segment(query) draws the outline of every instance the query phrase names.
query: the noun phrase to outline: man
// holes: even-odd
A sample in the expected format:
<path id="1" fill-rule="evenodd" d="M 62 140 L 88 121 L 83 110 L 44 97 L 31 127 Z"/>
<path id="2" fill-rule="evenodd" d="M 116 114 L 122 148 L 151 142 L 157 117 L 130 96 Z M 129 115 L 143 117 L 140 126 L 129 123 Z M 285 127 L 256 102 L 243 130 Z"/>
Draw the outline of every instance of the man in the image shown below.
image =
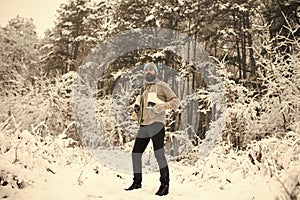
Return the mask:
<path id="1" fill-rule="evenodd" d="M 158 163 L 160 170 L 160 180 L 161 184 L 156 194 L 160 196 L 167 195 L 169 191 L 169 170 L 164 150 L 165 123 L 166 119 L 166 110 L 171 109 L 176 110 L 180 104 L 179 100 L 175 94 L 166 83 L 158 80 L 157 77 L 158 71 L 157 67 L 153 62 L 145 63 L 144 71 L 145 84 L 134 105 L 134 113 L 140 125 L 139 130 L 137 134 L 132 153 L 133 172 L 134 178 L 133 184 L 126 190 L 132 190 L 141 188 L 142 184 L 142 156 L 151 138 L 153 144 L 155 157 Z"/>

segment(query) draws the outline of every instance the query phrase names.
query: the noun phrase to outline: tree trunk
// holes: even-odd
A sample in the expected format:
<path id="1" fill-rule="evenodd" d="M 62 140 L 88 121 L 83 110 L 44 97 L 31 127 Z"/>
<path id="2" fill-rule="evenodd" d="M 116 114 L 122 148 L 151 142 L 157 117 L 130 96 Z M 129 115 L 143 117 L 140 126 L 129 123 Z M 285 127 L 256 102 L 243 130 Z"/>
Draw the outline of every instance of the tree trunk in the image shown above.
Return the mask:
<path id="1" fill-rule="evenodd" d="M 245 21 L 246 26 L 248 31 L 247 34 L 247 41 L 249 49 L 250 66 L 251 68 L 251 76 L 254 77 L 256 76 L 256 65 L 254 56 L 253 43 L 252 36 L 249 31 L 251 29 L 251 25 L 250 20 L 249 13 L 247 13 Z"/>
<path id="2" fill-rule="evenodd" d="M 182 82 L 182 87 L 180 92 L 181 94 L 181 99 L 184 99 L 185 89 L 185 85 L 186 81 L 185 77 Z"/>
<path id="3" fill-rule="evenodd" d="M 241 60 L 240 47 L 239 42 L 240 44 L 240 30 L 239 28 L 239 33 L 236 34 L 236 39 L 235 44 L 236 42 L 235 46 L 236 46 L 237 57 L 235 61 L 238 67 L 239 72 L 239 76 L 240 80 L 242 77 L 242 73 Z M 234 30 L 237 30 L 238 26 L 237 28 L 237 23 L 238 23 L 236 19 L 237 19 L 237 15 L 236 17 L 235 13 L 233 13 L 234 26 Z"/>
<path id="4" fill-rule="evenodd" d="M 243 19 L 242 24 L 243 22 L 242 38 L 242 57 L 243 73 L 243 79 L 246 79 L 247 77 L 247 65 L 246 61 L 247 55 L 246 47 L 247 49 L 246 41 L 246 37 L 245 28 L 246 30 L 245 23 L 245 16 L 243 13 Z"/>
<path id="5" fill-rule="evenodd" d="M 76 62 L 78 58 L 78 54 L 80 45 L 79 41 L 77 41 L 73 43 L 74 47 L 72 59 L 72 63 L 70 69 L 71 71 L 75 71 L 76 70 L 76 66 L 75 66 L 77 62 Z M 75 40 L 81 33 L 80 34 L 82 27 L 81 22 L 82 20 L 82 18 L 79 13 L 76 23 L 75 38 L 74 36 Z"/>

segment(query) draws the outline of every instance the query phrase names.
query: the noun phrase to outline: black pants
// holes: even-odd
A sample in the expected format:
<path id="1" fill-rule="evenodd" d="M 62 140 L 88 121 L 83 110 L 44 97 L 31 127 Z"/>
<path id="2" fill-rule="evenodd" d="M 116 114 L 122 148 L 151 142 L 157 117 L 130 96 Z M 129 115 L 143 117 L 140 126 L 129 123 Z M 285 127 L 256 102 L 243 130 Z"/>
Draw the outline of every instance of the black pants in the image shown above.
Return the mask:
<path id="1" fill-rule="evenodd" d="M 145 126 L 141 126 L 136 137 L 133 150 L 132 153 L 132 158 L 134 177 L 134 181 L 138 183 L 142 183 L 142 156 L 151 138 L 153 144 L 154 150 L 154 154 L 159 166 L 160 170 L 160 182 L 163 184 L 169 184 L 169 171 L 164 149 L 164 144 L 165 128 L 163 123 L 157 122 L 153 122 L 155 123 Z"/>

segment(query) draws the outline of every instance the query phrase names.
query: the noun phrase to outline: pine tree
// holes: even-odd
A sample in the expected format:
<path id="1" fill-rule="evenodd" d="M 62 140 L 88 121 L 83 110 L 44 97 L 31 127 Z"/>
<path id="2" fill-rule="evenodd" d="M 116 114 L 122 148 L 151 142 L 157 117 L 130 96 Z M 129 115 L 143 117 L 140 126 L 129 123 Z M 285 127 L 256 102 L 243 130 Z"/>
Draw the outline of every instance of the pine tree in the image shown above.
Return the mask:
<path id="1" fill-rule="evenodd" d="M 80 65 L 91 49 L 91 48 L 95 46 L 98 40 L 97 32 L 94 31 L 95 29 L 91 20 L 92 14 L 96 14 L 95 5 L 91 1 L 79 0 L 73 0 L 66 4 L 62 4 L 58 12 L 58 17 L 56 21 L 55 27 L 49 32 L 46 35 L 44 48 L 45 52 L 45 63 L 48 73 L 57 73 L 62 74 L 66 73 L 70 71 L 76 71 Z"/>
<path id="2" fill-rule="evenodd" d="M 254 35 L 257 30 L 253 26 L 257 22 L 256 18 L 258 17 L 257 12 L 260 6 L 259 2 L 251 0 L 237 1 L 234 0 L 225 2 L 221 1 L 212 1 L 208 0 L 200 3 L 198 11 L 201 17 L 201 21 L 196 21 L 196 27 L 200 27 L 199 32 L 199 38 L 203 41 L 205 41 L 205 49 L 212 55 L 220 59 L 225 57 L 230 67 L 229 69 L 237 79 L 244 79 L 256 76 L 256 65 L 254 57 L 253 46 Z"/>

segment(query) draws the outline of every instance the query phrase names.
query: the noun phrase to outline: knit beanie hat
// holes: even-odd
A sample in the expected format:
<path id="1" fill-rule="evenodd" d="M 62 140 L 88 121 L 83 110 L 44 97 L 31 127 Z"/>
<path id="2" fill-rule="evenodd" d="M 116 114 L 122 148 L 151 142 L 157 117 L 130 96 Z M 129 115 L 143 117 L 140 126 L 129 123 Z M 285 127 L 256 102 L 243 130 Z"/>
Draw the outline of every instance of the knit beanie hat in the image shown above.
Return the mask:
<path id="1" fill-rule="evenodd" d="M 155 74 L 158 74 L 158 69 L 156 65 L 152 62 L 149 62 L 144 65 L 144 70 L 150 68 L 155 69 L 153 70 L 157 73 Z"/>

